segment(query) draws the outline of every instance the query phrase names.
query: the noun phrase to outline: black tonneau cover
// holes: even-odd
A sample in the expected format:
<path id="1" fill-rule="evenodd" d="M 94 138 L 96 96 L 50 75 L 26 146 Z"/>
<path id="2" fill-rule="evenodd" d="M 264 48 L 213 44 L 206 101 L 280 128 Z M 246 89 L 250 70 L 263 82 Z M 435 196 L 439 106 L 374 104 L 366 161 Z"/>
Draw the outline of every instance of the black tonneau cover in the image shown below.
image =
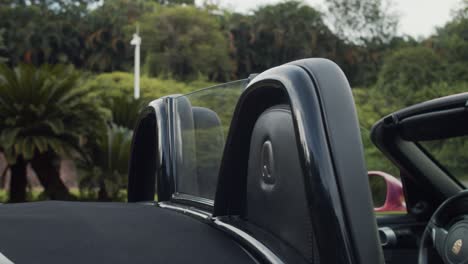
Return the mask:
<path id="1" fill-rule="evenodd" d="M 0 205 L 0 252 L 14 263 L 165 263 L 255 263 L 245 250 L 227 235 L 205 223 L 186 215 L 152 205 L 115 203 L 91 203 L 47 201 L 32 203 Z"/>

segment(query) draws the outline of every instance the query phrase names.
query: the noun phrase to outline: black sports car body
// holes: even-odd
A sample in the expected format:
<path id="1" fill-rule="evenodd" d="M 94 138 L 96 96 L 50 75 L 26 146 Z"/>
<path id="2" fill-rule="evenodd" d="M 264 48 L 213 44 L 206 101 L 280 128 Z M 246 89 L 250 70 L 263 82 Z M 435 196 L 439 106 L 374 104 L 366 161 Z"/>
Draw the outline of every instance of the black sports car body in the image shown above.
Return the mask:
<path id="1" fill-rule="evenodd" d="M 373 127 L 371 135 L 374 143 L 399 169 L 403 188 L 406 210 L 404 214 L 375 214 L 364 157 L 359 124 L 351 91 L 346 77 L 337 65 L 326 59 L 307 59 L 289 63 L 243 80 L 205 89 L 188 95 L 174 95 L 154 100 L 142 111 L 134 134 L 129 174 L 128 203 L 89 203 L 48 201 L 32 203 L 0 205 L 0 263 L 328 263 L 468 263 L 468 206 L 463 184 L 450 174 L 424 147 L 425 142 L 461 137 L 468 134 L 468 93 L 460 94 L 422 103 L 386 116 Z"/>

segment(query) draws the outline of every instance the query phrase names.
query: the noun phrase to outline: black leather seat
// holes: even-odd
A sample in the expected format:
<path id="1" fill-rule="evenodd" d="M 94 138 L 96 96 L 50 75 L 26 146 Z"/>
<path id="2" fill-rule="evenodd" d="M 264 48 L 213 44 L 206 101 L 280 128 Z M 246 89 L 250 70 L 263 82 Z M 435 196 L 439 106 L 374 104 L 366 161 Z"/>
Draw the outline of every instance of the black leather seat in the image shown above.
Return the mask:
<path id="1" fill-rule="evenodd" d="M 175 136 L 180 143 L 176 148 L 176 158 L 177 192 L 201 197 L 210 199 L 214 199 L 220 162 L 224 145 L 224 137 L 220 119 L 216 113 L 208 108 L 192 106 L 188 98 L 180 96 L 177 100 L 177 111 Z"/>
<path id="2" fill-rule="evenodd" d="M 176 192 L 194 195 L 198 195 L 198 185 L 196 169 L 197 163 L 196 154 L 194 126 L 194 122 L 191 103 L 187 97 L 182 96 L 177 98 L 175 102 L 177 111 L 176 112 L 174 128 L 174 134 L 175 140 L 178 144 L 175 145 L 176 165 L 175 171 L 176 183 Z"/>
<path id="3" fill-rule="evenodd" d="M 217 185 L 217 181 L 222 154 L 225 142 L 223 130 L 220 119 L 216 113 L 210 109 L 202 107 L 192 107 L 195 131 L 195 142 L 197 165 L 197 181 L 199 189 L 199 196 L 210 199 L 214 199 Z"/>
<path id="4" fill-rule="evenodd" d="M 262 242 L 287 263 L 301 263 L 292 257 L 289 250 L 281 250 L 288 245 L 310 263 L 350 263 L 384 263 L 374 216 L 358 121 L 351 90 L 345 75 L 335 63 L 324 59 L 305 59 L 274 68 L 260 74 L 250 82 L 240 97 L 232 119 L 231 130 L 228 136 L 220 171 L 213 215 L 230 222 Z M 291 109 L 292 123 L 283 110 L 266 109 L 279 104 L 287 104 Z M 266 138 L 271 142 L 271 147 L 266 144 Z M 264 174 L 273 174 L 269 179 Z M 275 245 L 275 239 L 282 242 Z"/>
<path id="5" fill-rule="evenodd" d="M 279 105 L 270 108 L 263 112 L 255 123 L 251 139 L 248 169 L 246 199 L 246 212 L 244 217 L 246 221 L 269 233 L 299 253 L 308 262 L 313 262 L 315 244 L 310 212 L 307 205 L 303 171 L 300 164 L 296 139 L 290 107 L 286 105 Z M 263 241 L 269 247 L 269 241 Z"/>

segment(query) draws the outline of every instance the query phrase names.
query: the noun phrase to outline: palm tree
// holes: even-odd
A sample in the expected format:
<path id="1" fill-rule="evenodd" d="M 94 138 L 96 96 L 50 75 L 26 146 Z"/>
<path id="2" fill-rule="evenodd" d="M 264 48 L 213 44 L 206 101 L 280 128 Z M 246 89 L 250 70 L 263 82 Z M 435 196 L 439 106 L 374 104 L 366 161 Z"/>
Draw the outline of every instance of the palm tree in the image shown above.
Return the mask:
<path id="1" fill-rule="evenodd" d="M 109 96 L 104 93 L 97 93 L 103 100 L 103 104 L 109 109 L 112 114 L 112 120 L 108 122 L 107 133 L 103 133 L 100 137 L 96 138 L 86 144 L 86 150 L 89 155 L 88 159 L 82 159 L 77 163 L 80 174 L 80 197 L 85 199 L 112 200 L 124 200 L 126 196 L 121 191 L 127 188 L 127 180 L 128 164 L 133 129 L 135 125 L 140 111 L 147 103 L 147 99 L 136 99 L 127 95 Z"/>
<path id="2" fill-rule="evenodd" d="M 111 200 L 122 200 L 126 197 L 120 192 L 127 187 L 127 179 L 128 165 L 133 131 L 130 129 L 112 124 L 108 126 L 107 134 L 101 136 L 90 148 L 90 159 L 78 161 L 78 168 L 81 172 L 80 187 L 81 196 L 93 199 L 97 199 L 102 201 Z"/>
<path id="3" fill-rule="evenodd" d="M 148 102 L 148 100 L 143 98 L 135 99 L 127 95 L 121 95 L 110 98 L 104 98 L 106 105 L 112 113 L 112 123 L 115 125 L 127 128 L 132 130 L 135 126 L 139 113 L 144 107 Z"/>
<path id="4" fill-rule="evenodd" d="M 105 129 L 105 111 L 100 108 L 96 98 L 92 96 L 89 90 L 79 86 L 80 74 L 71 67 L 58 65 L 54 66 L 47 65 L 36 68 L 30 65 L 21 64 L 15 69 L 11 69 L 4 65 L 0 65 L 0 148 L 3 152 L 11 169 L 12 177 L 10 196 L 10 202 L 25 201 L 24 190 L 26 185 L 24 180 L 26 164 L 30 162 L 44 188 L 45 195 L 52 199 L 68 199 L 72 198 L 66 187 L 60 179 L 59 164 L 60 157 L 73 157 L 79 155 L 84 156 L 80 144 L 88 138 L 94 138 Z"/>

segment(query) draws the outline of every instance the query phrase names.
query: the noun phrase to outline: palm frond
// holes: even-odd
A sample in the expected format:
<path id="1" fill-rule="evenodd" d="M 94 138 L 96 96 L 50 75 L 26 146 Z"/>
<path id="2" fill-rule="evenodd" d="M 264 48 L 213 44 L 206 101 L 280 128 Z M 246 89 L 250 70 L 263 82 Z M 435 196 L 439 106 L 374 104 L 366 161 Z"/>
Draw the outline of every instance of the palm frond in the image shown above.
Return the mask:
<path id="1" fill-rule="evenodd" d="M 101 133 L 105 133 L 106 110 L 101 107 L 99 102 L 88 89 L 80 88 L 80 73 L 71 67 L 59 65 L 46 65 L 36 68 L 31 65 L 21 64 L 16 69 L 11 69 L 4 65 L 0 65 L 0 147 L 9 155 L 10 161 L 15 157 L 22 156 L 27 159 L 32 158 L 35 154 L 50 150 L 60 155 L 67 156 L 84 154 L 79 143 L 81 137 L 95 137 Z"/>

